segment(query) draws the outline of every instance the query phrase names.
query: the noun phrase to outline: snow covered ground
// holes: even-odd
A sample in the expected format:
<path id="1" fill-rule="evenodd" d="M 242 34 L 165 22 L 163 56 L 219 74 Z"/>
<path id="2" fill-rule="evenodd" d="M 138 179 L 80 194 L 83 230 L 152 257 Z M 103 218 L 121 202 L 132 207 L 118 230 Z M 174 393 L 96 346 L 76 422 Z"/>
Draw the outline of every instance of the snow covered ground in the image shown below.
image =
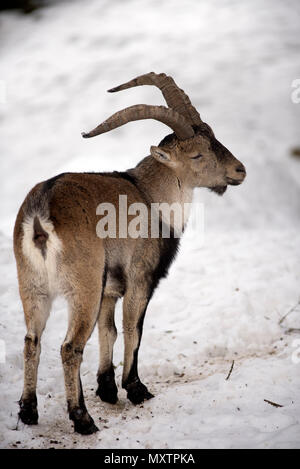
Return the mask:
<path id="1" fill-rule="evenodd" d="M 255 448 L 300 448 L 300 262 L 300 161 L 290 155 L 290 148 L 299 145 L 300 105 L 291 101 L 292 81 L 300 76 L 300 38 L 299 34 L 300 6 L 298 0 L 198 1 L 86 1 L 58 2 L 27 17 L 12 11 L 0 14 L 0 79 L 6 83 L 6 102 L 0 101 L 1 206 L 0 219 L 0 346 L 6 346 L 6 359 L 0 355 L 0 446 L 24 448 Z M 148 309 L 140 355 L 140 376 L 157 397 L 135 408 L 120 389 L 118 405 L 114 406 L 100 402 L 95 394 L 98 361 L 97 334 L 93 334 L 85 350 L 82 375 L 87 407 L 101 430 L 88 438 L 74 434 L 66 412 L 62 370 L 59 351 L 66 329 L 66 309 L 63 300 L 57 300 L 43 337 L 38 389 L 40 421 L 36 428 L 17 423 L 18 400 L 22 389 L 22 350 L 25 331 L 12 250 L 12 232 L 15 215 L 26 194 L 35 183 L 64 171 L 125 169 L 134 166 L 168 131 L 161 123 L 136 122 L 90 141 L 81 139 L 80 132 L 91 128 L 117 110 L 135 103 L 162 104 L 164 100 L 157 89 L 142 87 L 114 95 L 107 95 L 104 90 L 151 70 L 171 74 L 189 95 L 203 117 L 213 128 L 217 136 L 246 166 L 248 174 L 243 186 L 229 188 L 222 198 L 204 190 L 196 191 L 195 200 L 205 204 L 205 240 L 188 231 L 184 237 L 180 253 L 167 278 L 161 282 Z M 122 370 L 121 304 L 117 308 L 118 337 L 114 361 L 119 384 Z M 275 402 L 284 407 L 274 407 L 264 400 Z M 226 381 L 233 359 L 234 369 Z"/>

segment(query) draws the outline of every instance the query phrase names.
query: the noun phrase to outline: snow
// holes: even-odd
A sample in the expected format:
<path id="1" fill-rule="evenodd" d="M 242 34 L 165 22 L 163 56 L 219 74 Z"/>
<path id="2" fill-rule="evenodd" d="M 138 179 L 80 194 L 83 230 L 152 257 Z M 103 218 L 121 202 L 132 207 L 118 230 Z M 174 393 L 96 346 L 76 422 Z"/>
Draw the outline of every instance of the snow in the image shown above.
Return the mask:
<path id="1" fill-rule="evenodd" d="M 0 447 L 28 448 L 300 448 L 299 354 L 300 340 L 300 263 L 299 221 L 300 205 L 299 159 L 290 157 L 290 148 L 299 145 L 300 106 L 291 101 L 292 81 L 299 76 L 300 38 L 298 32 L 300 5 L 297 1 L 257 1 L 141 1 L 115 2 L 87 0 L 56 3 L 29 16 L 8 12 L 0 14 L 1 56 L 0 79 L 6 82 L 6 102 L 0 105 L 1 144 L 0 293 L 0 339 L 6 346 L 6 360 L 0 360 L 1 392 L 0 423 Z M 12 228 L 17 211 L 26 194 L 35 183 L 64 171 L 103 171 L 133 167 L 168 131 L 161 123 L 136 122 L 89 141 L 81 139 L 80 132 L 92 128 L 118 109 L 137 103 L 163 104 L 163 97 L 153 87 L 143 87 L 112 95 L 105 93 L 107 89 L 151 70 L 171 74 L 189 95 L 204 120 L 212 126 L 217 136 L 247 167 L 247 179 L 242 186 L 229 188 L 222 198 L 203 189 L 195 192 L 195 201 L 205 203 L 205 239 L 190 230 L 184 236 L 180 253 L 167 278 L 162 281 L 151 302 L 146 317 L 140 356 L 140 375 L 156 398 L 134 408 L 120 388 L 117 406 L 102 403 L 95 395 L 98 356 L 97 333 L 93 334 L 85 349 L 82 376 L 87 407 L 100 428 L 97 434 L 87 437 L 74 434 L 66 410 L 63 377 L 59 350 L 65 334 L 67 321 L 65 302 L 57 299 L 43 337 L 38 386 L 39 426 L 27 427 L 17 422 L 18 402 L 22 388 L 22 352 L 25 330 L 12 249 Z M 119 386 L 122 370 L 121 304 L 117 308 L 117 324 L 119 332 L 114 359 Z M 284 406 L 278 408 L 266 403 L 265 399 Z M 231 376 L 226 380 L 233 359 L 235 363 Z"/>

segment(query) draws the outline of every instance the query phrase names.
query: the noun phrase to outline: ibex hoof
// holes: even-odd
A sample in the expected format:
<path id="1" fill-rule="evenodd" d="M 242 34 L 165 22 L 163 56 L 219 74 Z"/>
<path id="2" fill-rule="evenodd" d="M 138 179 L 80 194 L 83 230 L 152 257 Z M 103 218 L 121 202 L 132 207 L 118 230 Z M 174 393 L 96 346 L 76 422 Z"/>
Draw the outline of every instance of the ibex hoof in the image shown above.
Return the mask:
<path id="1" fill-rule="evenodd" d="M 95 425 L 93 421 L 88 424 L 86 422 L 82 422 L 78 421 L 80 422 L 74 422 L 74 431 L 80 434 L 87 435 L 89 435 L 97 432 L 98 431 L 99 431 L 98 427 Z"/>
<path id="2" fill-rule="evenodd" d="M 79 408 L 78 409 L 74 409 L 70 414 L 70 419 L 73 420 L 74 424 L 74 431 L 81 434 L 85 435 L 89 435 L 94 433 L 98 431 L 100 429 L 98 429 L 90 415 L 85 411 Z"/>
<path id="3" fill-rule="evenodd" d="M 148 400 L 154 397 L 154 395 L 150 393 L 145 385 L 144 385 L 140 382 L 135 382 L 127 386 L 127 396 L 130 401 L 134 404 L 136 405 L 142 403 L 143 401 Z"/>
<path id="4" fill-rule="evenodd" d="M 96 392 L 96 395 L 98 395 L 102 401 L 112 404 L 116 404 L 118 400 L 117 391 L 116 385 L 112 386 L 106 386 L 108 387 L 100 386 L 100 384 Z"/>
<path id="5" fill-rule="evenodd" d="M 98 376 L 98 388 L 96 392 L 96 395 L 98 395 L 102 401 L 107 402 L 111 404 L 115 404 L 118 400 L 118 390 L 116 384 L 115 385 L 114 375 L 110 374 L 111 373 L 107 373 Z"/>
<path id="6" fill-rule="evenodd" d="M 36 405 L 36 402 L 28 401 L 28 402 L 20 400 L 19 403 L 20 406 L 19 417 L 24 424 L 31 425 L 37 425 L 38 423 L 38 413 Z"/>

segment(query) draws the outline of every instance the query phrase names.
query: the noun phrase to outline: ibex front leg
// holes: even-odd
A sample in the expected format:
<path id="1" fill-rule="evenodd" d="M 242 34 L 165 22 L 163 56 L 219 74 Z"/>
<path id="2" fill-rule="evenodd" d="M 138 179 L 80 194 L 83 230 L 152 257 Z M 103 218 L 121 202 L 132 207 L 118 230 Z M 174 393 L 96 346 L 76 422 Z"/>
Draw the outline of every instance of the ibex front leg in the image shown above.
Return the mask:
<path id="1" fill-rule="evenodd" d="M 124 355 L 124 364 L 122 382 L 122 387 L 126 389 L 128 399 L 134 404 L 138 404 L 150 398 L 154 397 L 140 380 L 138 374 L 138 353 L 142 335 L 144 318 L 149 300 L 148 285 L 137 282 L 133 288 L 129 288 L 125 294 L 123 306 L 123 319 L 124 341 L 125 348 Z"/>
<path id="2" fill-rule="evenodd" d="M 84 348 L 94 328 L 98 315 L 100 298 L 95 292 L 82 290 L 79 294 L 75 294 L 69 302 L 70 306 L 69 325 L 67 334 L 64 342 L 61 348 L 61 353 L 64 371 L 66 393 L 69 416 L 74 423 L 74 430 L 79 433 L 84 434 L 91 434 L 98 430 L 87 410 L 85 405 L 80 376 L 80 367 Z M 101 289 L 99 289 L 99 296 L 101 293 Z"/>
<path id="3" fill-rule="evenodd" d="M 113 347 L 117 337 L 117 332 L 114 320 L 115 305 L 117 300 L 117 297 L 104 296 L 102 302 L 98 321 L 98 325 L 100 348 L 100 361 L 97 379 L 98 383 L 98 387 L 96 394 L 104 401 L 114 404 L 117 402 L 117 387 L 115 383 L 115 374 L 112 360 L 113 356 Z"/>

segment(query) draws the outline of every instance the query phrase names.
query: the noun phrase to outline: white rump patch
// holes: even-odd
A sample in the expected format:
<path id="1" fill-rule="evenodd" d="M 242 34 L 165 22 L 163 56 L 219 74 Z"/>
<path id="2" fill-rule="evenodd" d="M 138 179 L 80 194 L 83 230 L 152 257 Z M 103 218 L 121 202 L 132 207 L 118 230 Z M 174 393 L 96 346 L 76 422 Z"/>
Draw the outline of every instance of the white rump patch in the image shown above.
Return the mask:
<path id="1" fill-rule="evenodd" d="M 50 220 L 44 219 L 38 214 L 28 216 L 23 223 L 23 228 L 24 234 L 22 242 L 22 249 L 24 254 L 40 278 L 48 283 L 49 292 L 56 293 L 58 286 L 58 278 L 57 259 L 59 254 L 62 250 L 62 243 L 55 231 L 53 224 Z M 46 231 L 49 236 L 46 242 L 46 249 L 45 258 L 43 257 L 41 249 L 36 246 L 33 240 L 34 232 L 34 227 L 33 229 L 35 215 L 37 216 L 41 224 L 42 228 Z"/>

